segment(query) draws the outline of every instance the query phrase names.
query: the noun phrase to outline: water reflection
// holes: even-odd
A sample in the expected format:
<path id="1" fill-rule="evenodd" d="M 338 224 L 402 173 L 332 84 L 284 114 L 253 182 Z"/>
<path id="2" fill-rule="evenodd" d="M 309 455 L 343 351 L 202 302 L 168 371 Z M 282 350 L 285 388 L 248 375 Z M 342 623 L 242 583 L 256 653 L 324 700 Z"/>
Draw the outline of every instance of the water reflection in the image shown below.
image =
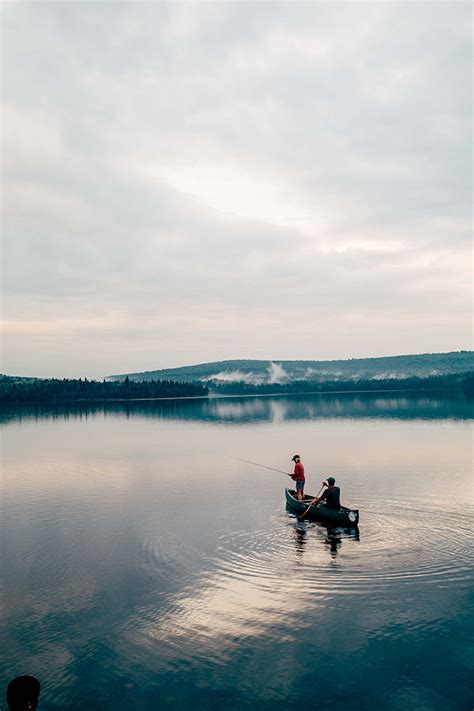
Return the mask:
<path id="1" fill-rule="evenodd" d="M 280 422 L 310 419 L 335 418 L 431 419 L 473 419 L 472 401 L 459 397 L 453 399 L 413 394 L 397 395 L 363 394 L 316 395 L 301 395 L 273 397 L 236 397 L 171 400 L 155 400 L 46 406 L 0 406 L 0 422 L 5 423 L 49 419 L 85 419 L 96 416 L 139 417 L 245 425 L 251 422 Z"/>
<path id="2" fill-rule="evenodd" d="M 329 547 L 332 558 L 337 558 L 338 550 L 342 543 L 342 538 L 333 531 L 335 530 L 328 530 L 328 534 L 325 542 Z"/>
<path id="3" fill-rule="evenodd" d="M 360 531 L 358 527 L 347 528 L 335 527 L 327 527 L 320 523 L 312 522 L 310 523 L 297 518 L 291 508 L 287 504 L 286 509 L 288 517 L 293 522 L 293 541 L 297 559 L 301 557 L 312 540 L 315 545 L 323 543 L 333 559 L 336 558 L 344 540 L 360 541 Z M 308 532 L 313 532 L 315 536 L 308 535 Z"/>
<path id="4" fill-rule="evenodd" d="M 332 528 L 326 528 L 326 534 L 325 543 L 328 547 L 332 558 L 335 559 L 342 545 L 343 540 L 349 539 L 355 541 L 360 541 L 360 532 L 358 527 L 350 529 Z"/>
<path id="5" fill-rule="evenodd" d="M 467 412 L 462 402 L 421 398 L 341 397 L 299 397 L 292 398 L 116 404 L 79 408 L 11 409 L 6 421 L 28 425 L 6 427 L 1 498 L 3 586 L 0 662 L 8 678 L 25 669 L 45 682 L 44 709 L 146 711 L 150 709 L 223 708 L 234 711 L 257 708 L 277 711 L 302 709 L 317 688 L 319 707 L 342 711 L 354 697 L 359 710 L 413 708 L 454 711 L 467 699 L 468 668 L 463 659 L 472 634 L 471 582 L 473 573 L 471 509 L 460 493 L 470 488 Z M 307 464 L 309 492 L 322 478 L 320 471 L 335 471 L 343 489 L 343 501 L 361 509 L 361 536 L 356 530 L 330 529 L 285 512 L 284 477 L 228 457 L 229 452 L 258 462 L 262 451 L 274 465 L 284 467 L 296 443 Z M 327 678 L 338 679 L 327 692 Z M 417 500 L 409 500 L 415 483 Z M 451 657 L 439 653 L 449 646 Z"/>
<path id="6" fill-rule="evenodd" d="M 295 537 L 294 542 L 297 556 L 301 556 L 304 552 L 305 546 L 307 542 L 306 537 L 307 537 L 307 533 L 305 524 L 296 523 L 294 530 Z"/>

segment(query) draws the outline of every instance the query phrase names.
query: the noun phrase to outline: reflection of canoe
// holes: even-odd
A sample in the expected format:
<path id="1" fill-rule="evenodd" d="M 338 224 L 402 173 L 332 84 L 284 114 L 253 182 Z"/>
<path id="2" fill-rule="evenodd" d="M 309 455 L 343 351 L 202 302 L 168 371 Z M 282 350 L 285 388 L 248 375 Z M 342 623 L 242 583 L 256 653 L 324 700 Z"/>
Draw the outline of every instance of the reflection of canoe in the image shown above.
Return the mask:
<path id="1" fill-rule="evenodd" d="M 323 501 L 319 506 L 313 504 L 305 517 L 311 520 L 317 521 L 327 525 L 343 527 L 357 527 L 359 519 L 359 510 L 351 509 L 342 506 L 339 510 L 327 509 Z M 296 514 L 301 514 L 307 509 L 310 502 L 315 496 L 305 495 L 304 501 L 298 501 L 296 497 L 296 491 L 286 488 L 285 492 L 288 505 Z"/>

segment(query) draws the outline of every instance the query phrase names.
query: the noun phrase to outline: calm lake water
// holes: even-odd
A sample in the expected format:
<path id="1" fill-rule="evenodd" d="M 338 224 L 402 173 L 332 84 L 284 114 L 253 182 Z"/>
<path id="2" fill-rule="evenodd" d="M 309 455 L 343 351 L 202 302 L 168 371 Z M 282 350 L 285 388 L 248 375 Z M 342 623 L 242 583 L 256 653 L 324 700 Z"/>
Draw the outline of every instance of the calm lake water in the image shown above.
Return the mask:
<path id="1" fill-rule="evenodd" d="M 7 681 L 16 674 L 33 673 L 43 684 L 40 710 L 259 709 L 266 711 L 311 708 L 324 710 L 469 711 L 473 707 L 474 629 L 471 424 L 469 404 L 461 401 L 399 395 L 337 395 L 147 402 L 77 407 L 3 410 L 3 468 L 1 510 L 2 586 L 0 652 L 2 696 Z M 360 537 L 345 531 L 333 536 L 316 523 L 300 522 L 286 510 L 284 496 L 288 477 L 232 459 L 238 457 L 289 470 L 292 454 L 301 453 L 307 472 L 307 492 L 317 492 L 323 479 L 333 473 L 341 487 L 343 503 L 360 509 Z"/>

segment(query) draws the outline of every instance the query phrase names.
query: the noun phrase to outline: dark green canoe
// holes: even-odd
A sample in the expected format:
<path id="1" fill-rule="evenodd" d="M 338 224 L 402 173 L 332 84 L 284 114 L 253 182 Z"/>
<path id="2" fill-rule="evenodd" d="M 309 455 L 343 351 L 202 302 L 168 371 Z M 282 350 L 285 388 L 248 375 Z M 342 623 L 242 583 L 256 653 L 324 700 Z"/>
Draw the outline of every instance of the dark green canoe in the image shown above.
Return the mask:
<path id="1" fill-rule="evenodd" d="M 341 527 L 357 527 L 359 520 L 359 510 L 342 507 L 338 510 L 326 508 L 324 501 L 318 506 L 313 504 L 305 516 L 305 519 L 316 521 L 328 526 Z M 304 501 L 298 501 L 296 495 L 296 491 L 286 488 L 285 492 L 287 503 L 293 512 L 298 515 L 302 515 L 307 509 L 314 496 L 308 495 L 304 495 Z"/>

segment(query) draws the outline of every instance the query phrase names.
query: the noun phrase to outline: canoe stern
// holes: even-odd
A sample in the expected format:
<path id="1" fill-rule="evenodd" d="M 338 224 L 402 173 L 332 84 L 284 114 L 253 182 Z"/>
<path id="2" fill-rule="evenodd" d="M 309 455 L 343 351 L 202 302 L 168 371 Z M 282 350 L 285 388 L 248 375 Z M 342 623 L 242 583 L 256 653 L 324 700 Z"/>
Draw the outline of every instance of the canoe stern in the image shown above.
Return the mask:
<path id="1" fill-rule="evenodd" d="M 323 506 L 312 505 L 304 517 L 324 524 L 350 528 L 351 527 L 357 527 L 359 522 L 359 511 L 355 509 L 351 509 L 347 507 L 342 507 L 338 510 L 327 509 Z M 285 493 L 286 500 L 288 505 L 294 513 L 301 515 L 307 510 L 310 503 L 314 497 L 306 495 L 303 501 L 298 501 L 296 491 L 286 488 Z"/>

